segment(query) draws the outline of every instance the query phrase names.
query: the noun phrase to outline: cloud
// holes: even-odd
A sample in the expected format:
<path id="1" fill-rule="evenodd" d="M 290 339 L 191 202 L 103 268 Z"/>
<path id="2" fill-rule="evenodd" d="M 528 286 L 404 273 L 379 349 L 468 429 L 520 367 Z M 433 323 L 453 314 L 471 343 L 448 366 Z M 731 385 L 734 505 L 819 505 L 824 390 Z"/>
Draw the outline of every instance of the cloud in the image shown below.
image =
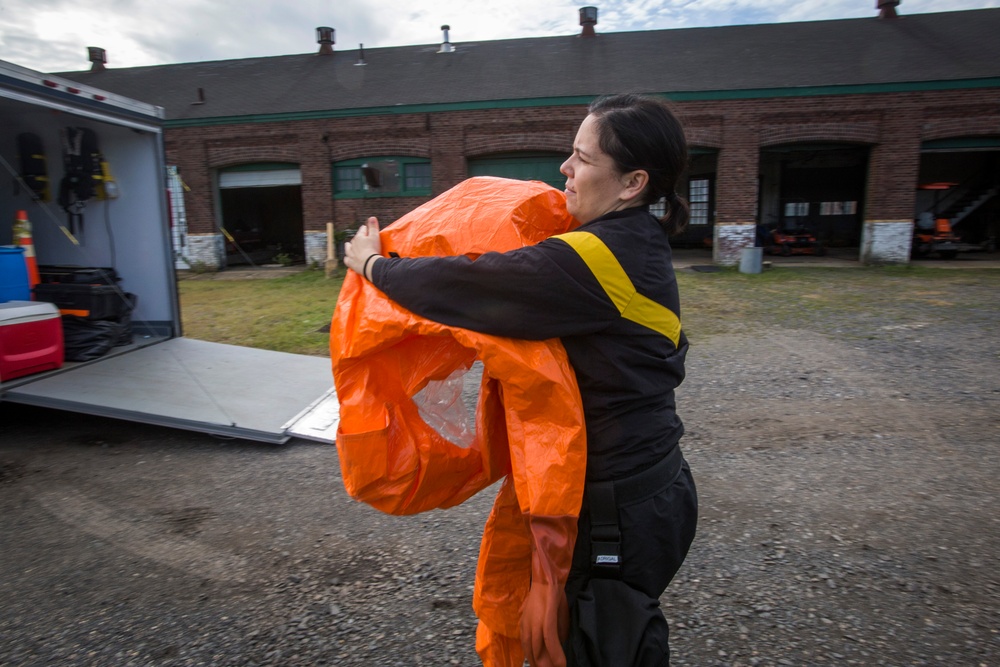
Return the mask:
<path id="1" fill-rule="evenodd" d="M 451 25 L 451 40 L 457 44 L 488 40 L 578 34 L 578 9 L 588 3 L 599 7 L 598 32 L 606 32 L 876 16 L 872 0 L 576 0 L 299 0 L 101 0 L 0 0 L 0 58 L 43 71 L 79 70 L 88 68 L 86 46 L 106 48 L 110 67 L 119 67 L 304 53 L 316 50 L 315 27 L 335 27 L 338 50 L 354 49 L 361 42 L 368 48 L 440 42 L 442 24 Z M 1000 0 L 903 0 L 898 11 L 907 14 L 1000 6 Z"/>
<path id="2" fill-rule="evenodd" d="M 607 16 L 608 20 L 600 20 L 606 30 L 662 29 L 672 28 L 855 18 L 877 16 L 874 0 L 852 0 L 613 0 L 599 3 L 601 16 Z M 1000 0 L 903 0 L 898 9 L 900 15 L 994 7 L 1000 7 Z"/>

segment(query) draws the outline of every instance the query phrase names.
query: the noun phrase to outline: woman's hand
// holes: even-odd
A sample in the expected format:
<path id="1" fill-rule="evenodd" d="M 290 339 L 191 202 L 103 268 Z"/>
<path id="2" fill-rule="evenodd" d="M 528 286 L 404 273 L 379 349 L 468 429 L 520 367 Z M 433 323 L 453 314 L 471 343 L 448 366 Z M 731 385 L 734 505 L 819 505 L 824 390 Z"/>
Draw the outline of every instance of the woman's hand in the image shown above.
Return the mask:
<path id="1" fill-rule="evenodd" d="M 564 589 L 557 585 L 551 585 L 543 581 L 533 580 L 521 611 L 520 630 L 520 638 L 525 657 L 531 667 L 566 667 L 567 661 L 561 643 L 567 638 L 570 624 L 568 604 Z"/>
<path id="2" fill-rule="evenodd" d="M 529 515 L 529 525 L 532 539 L 531 580 L 529 591 L 521 609 L 520 630 L 520 640 L 524 654 L 531 667 L 566 667 L 567 661 L 562 646 L 569 633 L 570 617 L 565 588 L 577 535 L 577 521 L 574 516 L 556 517 Z"/>
<path id="3" fill-rule="evenodd" d="M 366 279 L 371 280 L 371 268 L 381 257 L 381 244 L 379 236 L 379 224 L 377 218 L 371 216 L 364 226 L 360 227 L 351 241 L 345 243 L 345 253 L 344 262 L 348 268 L 360 274 Z"/>

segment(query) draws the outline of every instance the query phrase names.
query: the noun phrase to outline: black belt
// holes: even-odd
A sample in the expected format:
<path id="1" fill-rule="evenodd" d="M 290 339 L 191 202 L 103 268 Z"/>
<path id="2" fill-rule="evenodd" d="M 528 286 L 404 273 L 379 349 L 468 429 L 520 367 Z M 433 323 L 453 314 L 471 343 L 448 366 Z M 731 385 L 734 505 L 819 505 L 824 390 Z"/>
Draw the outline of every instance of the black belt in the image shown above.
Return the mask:
<path id="1" fill-rule="evenodd" d="M 684 460 L 680 448 L 677 444 L 666 457 L 650 468 L 624 479 L 587 483 L 585 487 L 585 502 L 590 512 L 591 569 L 594 576 L 620 578 L 621 556 L 618 509 L 648 499 L 673 484 L 680 474 Z"/>

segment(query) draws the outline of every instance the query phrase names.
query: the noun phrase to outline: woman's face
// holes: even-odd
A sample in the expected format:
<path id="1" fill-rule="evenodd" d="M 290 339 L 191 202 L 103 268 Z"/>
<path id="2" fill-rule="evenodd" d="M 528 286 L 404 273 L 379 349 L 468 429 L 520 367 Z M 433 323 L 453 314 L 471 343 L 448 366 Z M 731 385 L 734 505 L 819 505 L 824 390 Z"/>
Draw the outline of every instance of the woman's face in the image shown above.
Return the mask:
<path id="1" fill-rule="evenodd" d="M 633 205 L 632 200 L 624 198 L 626 191 L 623 176 L 616 170 L 613 159 L 600 149 L 597 128 L 597 119 L 590 114 L 582 123 L 575 138 L 573 154 L 561 165 L 560 172 L 567 177 L 565 189 L 568 211 L 582 223 L 587 223 L 609 212 Z"/>

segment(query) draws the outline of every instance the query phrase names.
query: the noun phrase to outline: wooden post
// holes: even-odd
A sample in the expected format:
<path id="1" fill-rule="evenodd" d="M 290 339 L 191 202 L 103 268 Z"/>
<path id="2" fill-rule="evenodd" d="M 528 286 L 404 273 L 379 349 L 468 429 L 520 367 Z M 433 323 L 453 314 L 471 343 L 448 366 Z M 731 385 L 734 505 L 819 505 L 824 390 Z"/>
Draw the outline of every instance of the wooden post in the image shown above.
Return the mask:
<path id="1" fill-rule="evenodd" d="M 335 255 L 334 248 L 334 226 L 332 222 L 327 222 L 327 255 L 325 265 L 325 276 L 330 279 L 337 274 L 338 268 L 338 262 Z"/>

